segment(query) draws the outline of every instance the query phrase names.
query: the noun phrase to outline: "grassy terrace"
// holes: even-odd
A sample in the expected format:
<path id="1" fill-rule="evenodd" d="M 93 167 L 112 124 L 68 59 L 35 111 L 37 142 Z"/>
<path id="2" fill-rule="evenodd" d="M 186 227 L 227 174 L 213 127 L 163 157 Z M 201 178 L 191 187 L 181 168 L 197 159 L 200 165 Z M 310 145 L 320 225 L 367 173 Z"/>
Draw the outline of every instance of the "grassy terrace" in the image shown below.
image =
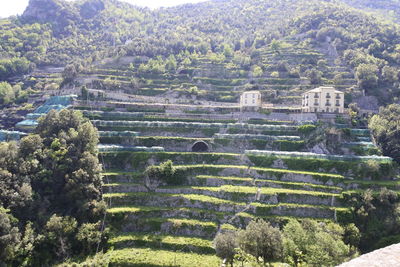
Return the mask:
<path id="1" fill-rule="evenodd" d="M 125 214 L 129 213 L 132 214 L 159 213 L 172 211 L 184 213 L 190 214 L 188 213 L 210 214 L 214 215 L 218 218 L 222 218 L 225 216 L 232 216 L 235 214 L 231 212 L 220 212 L 214 211 L 207 209 L 192 208 L 184 207 L 177 207 L 155 206 L 140 206 L 131 205 L 127 206 L 120 206 L 107 209 L 107 213 L 112 214 L 119 214 L 123 213 Z"/>
<path id="2" fill-rule="evenodd" d="M 285 188 L 297 189 L 301 189 L 308 188 L 317 191 L 341 191 L 342 189 L 341 187 L 335 186 L 321 185 L 309 183 L 283 181 L 264 179 L 258 179 L 242 177 L 227 177 L 221 176 L 203 175 L 199 175 L 195 178 L 202 180 L 202 179 L 221 180 L 227 183 L 231 184 L 235 184 L 243 182 L 247 182 L 249 183 L 254 181 L 256 185 L 261 185 L 266 183 L 284 187 Z"/>
<path id="3" fill-rule="evenodd" d="M 242 165 L 221 165 L 201 164 L 197 164 L 195 165 L 177 165 L 176 168 L 183 168 L 189 170 L 204 169 L 208 169 L 217 171 L 221 171 L 227 169 L 252 170 L 262 173 L 275 174 L 293 174 L 308 175 L 314 177 L 332 179 L 338 179 L 343 180 L 344 176 L 343 175 L 328 173 L 313 172 L 282 169 L 273 168 L 253 167 Z"/>
<path id="4" fill-rule="evenodd" d="M 138 183 L 126 182 L 119 182 L 117 183 L 107 183 L 102 185 L 105 187 L 110 187 L 125 186 L 137 186 L 142 185 Z"/>
<path id="5" fill-rule="evenodd" d="M 296 131 L 298 126 L 286 125 L 277 125 L 273 124 L 269 125 L 261 124 L 234 123 L 214 123 L 192 122 L 181 122 L 173 121 L 169 122 L 163 121 L 124 121 L 118 120 L 114 121 L 98 120 L 91 121 L 97 126 L 106 127 L 139 127 L 160 128 L 171 127 L 180 129 L 183 128 L 230 128 L 242 130 L 261 130 L 290 131 Z"/>
<path id="6" fill-rule="evenodd" d="M 147 234 L 133 232 L 131 233 L 126 233 L 112 237 L 109 241 L 109 244 L 114 246 L 121 247 L 150 247 L 155 249 L 160 248 L 167 250 L 174 251 L 182 251 L 189 252 L 194 250 L 199 253 L 209 254 L 213 254 L 216 252 L 212 246 L 212 241 L 207 239 L 193 237 L 175 236 L 171 235 Z"/>
<path id="7" fill-rule="evenodd" d="M 237 202 L 230 200 L 222 199 L 215 197 L 208 196 L 199 194 L 182 194 L 162 193 L 158 193 L 141 192 L 137 193 L 107 193 L 103 195 L 105 199 L 111 198 L 115 200 L 122 200 L 126 202 L 132 203 L 132 202 L 140 199 L 144 200 L 150 198 L 165 198 L 185 199 L 193 203 L 197 201 L 198 202 L 209 203 L 215 205 L 222 205 L 226 204 L 231 205 L 240 205 L 244 206 L 247 204 L 243 202 Z"/>
<path id="8" fill-rule="evenodd" d="M 385 187 L 389 189 L 396 190 L 396 189 L 399 190 L 400 188 L 400 180 L 382 181 L 359 180 L 358 180 L 345 180 L 344 183 L 348 185 L 351 184 L 357 185 L 358 186 L 362 189 L 368 189 L 375 186 L 378 187 Z"/>
<path id="9" fill-rule="evenodd" d="M 134 218 L 129 218 L 121 220 L 121 217 L 110 218 L 108 222 L 116 228 L 118 228 L 123 225 L 125 231 L 137 231 L 137 229 L 144 233 L 150 233 L 159 232 L 171 234 L 176 235 L 182 235 L 186 236 L 191 234 L 188 233 L 194 231 L 194 236 L 212 238 L 216 232 L 218 228 L 217 222 L 213 221 L 208 221 L 204 218 L 194 219 L 181 218 L 173 217 L 165 218 L 158 216 L 161 214 L 155 214 L 156 217 L 146 217 L 138 216 Z"/>
<path id="10" fill-rule="evenodd" d="M 140 112 L 116 112 L 88 111 L 84 111 L 84 115 L 90 119 L 98 120 L 117 121 L 121 120 L 122 121 L 164 121 L 169 122 L 167 121 L 178 122 L 193 122 L 214 123 L 235 123 L 238 121 L 235 119 L 216 119 L 194 118 L 187 118 L 169 117 L 153 115 L 146 115 Z M 269 123 L 264 123 L 267 124 Z"/>
<path id="11" fill-rule="evenodd" d="M 182 152 L 163 152 L 159 153 L 157 152 L 153 153 L 139 152 L 135 153 L 127 152 L 105 152 L 107 153 L 102 153 L 104 160 L 111 168 L 120 169 L 126 169 L 125 164 L 129 163 L 131 167 L 135 170 L 142 170 L 147 167 L 149 158 L 159 163 L 169 160 L 171 160 L 175 163 L 193 163 L 202 162 L 210 164 L 217 162 L 222 162 L 226 164 L 240 164 L 241 160 L 240 158 L 240 154 L 228 153 L 204 153 Z"/>
<path id="12" fill-rule="evenodd" d="M 156 249 L 148 248 L 126 248 L 124 249 L 114 250 L 108 253 L 107 253 L 111 266 L 145 266 L 149 267 L 166 266 L 204 266 L 217 267 L 221 265 L 221 260 L 217 256 L 192 253 L 179 252 Z"/>
<path id="13" fill-rule="evenodd" d="M 221 185 L 223 186 L 213 187 L 190 186 L 180 187 L 162 187 L 159 189 L 187 189 L 195 191 L 221 192 L 233 193 L 244 194 L 250 194 L 255 195 L 257 192 L 257 187 L 251 186 L 241 186 L 225 185 Z M 282 188 L 262 187 L 260 189 L 260 193 L 264 195 L 284 194 L 301 195 L 308 195 L 328 197 L 333 196 L 337 197 L 341 194 L 333 193 L 321 192 L 317 191 L 299 190 Z"/>
<path id="14" fill-rule="evenodd" d="M 190 212 L 211 213 L 219 217 L 230 214 L 236 210 L 243 209 L 248 203 L 231 200 L 223 199 L 216 197 L 208 196 L 201 194 L 181 194 L 159 193 L 149 193 L 113 193 L 103 194 L 106 199 L 112 198 L 115 205 L 123 205 L 111 208 L 106 211 L 111 214 L 128 213 L 146 213 L 167 211 L 169 209 L 174 210 L 182 208 L 181 212 Z M 294 203 L 285 203 L 283 202 L 275 204 L 264 204 L 253 202 L 253 207 L 258 207 L 263 209 L 265 215 L 265 209 L 280 208 L 294 209 L 298 208 L 321 209 L 327 209 L 331 210 L 336 209 L 340 209 L 341 207 L 333 207 L 325 205 L 300 204 Z M 146 206 L 140 206 L 134 202 L 142 200 L 143 204 L 154 203 L 162 199 L 164 200 L 162 207 Z M 226 211 L 227 206 L 236 207 L 234 210 Z M 220 204 L 224 206 L 223 212 L 219 212 L 219 208 Z M 199 204 L 204 205 L 204 208 L 208 207 L 207 209 L 197 208 Z M 184 199 L 189 202 L 180 202 L 179 199 Z M 118 199 L 123 200 L 123 203 L 119 203 Z M 194 205 L 196 208 L 192 209 Z"/>

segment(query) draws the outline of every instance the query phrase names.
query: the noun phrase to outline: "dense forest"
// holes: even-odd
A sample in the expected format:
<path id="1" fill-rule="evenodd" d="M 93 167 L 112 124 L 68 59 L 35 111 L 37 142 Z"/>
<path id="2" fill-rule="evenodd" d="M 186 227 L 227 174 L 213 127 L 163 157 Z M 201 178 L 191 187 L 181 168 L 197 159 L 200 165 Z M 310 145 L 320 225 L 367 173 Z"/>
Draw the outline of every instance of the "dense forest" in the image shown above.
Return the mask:
<path id="1" fill-rule="evenodd" d="M 290 38 L 297 38 L 305 48 L 328 48 L 331 53 L 327 61 L 341 61 L 353 69 L 359 86 L 368 95 L 378 96 L 382 104 L 396 101 L 399 93 L 399 85 L 400 41 L 399 26 L 393 21 L 384 20 L 377 11 L 373 13 L 351 7 L 369 7 L 381 10 L 392 10 L 396 2 L 387 1 L 369 4 L 358 1 L 295 1 L 286 0 L 276 1 L 214 1 L 201 3 L 194 5 L 189 4 L 172 8 L 155 10 L 134 7 L 124 3 L 109 0 L 105 1 L 95 0 L 70 2 L 51 0 L 46 1 L 31 0 L 29 6 L 23 15 L 2 20 L 0 27 L 3 36 L 0 48 L 0 76 L 3 80 L 32 71 L 35 66 L 73 64 L 78 72 L 95 61 L 108 56 L 143 56 L 164 61 L 172 57 L 184 64 L 197 55 L 206 55 L 216 61 L 229 62 L 236 66 L 264 71 L 268 69 L 268 64 L 260 60 L 260 53 L 264 47 L 271 47 L 277 51 L 286 44 L 282 40 Z M 324 66 L 324 62 L 298 69 L 296 65 L 291 66 L 289 62 L 287 67 L 292 75 L 309 76 L 318 83 L 318 77 Z M 157 62 L 152 66 L 162 72 L 176 68 L 175 61 L 165 68 L 165 62 Z"/>

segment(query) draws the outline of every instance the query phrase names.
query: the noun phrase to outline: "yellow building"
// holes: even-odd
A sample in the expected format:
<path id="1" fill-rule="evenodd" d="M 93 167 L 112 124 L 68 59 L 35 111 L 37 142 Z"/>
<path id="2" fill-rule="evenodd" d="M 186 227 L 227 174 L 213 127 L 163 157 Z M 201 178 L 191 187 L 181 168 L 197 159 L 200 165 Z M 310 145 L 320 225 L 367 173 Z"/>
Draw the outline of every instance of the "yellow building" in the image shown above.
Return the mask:
<path id="1" fill-rule="evenodd" d="M 261 93 L 258 91 L 246 91 L 248 92 L 243 92 L 240 98 L 240 108 L 243 109 L 257 109 L 261 107 L 262 106 Z"/>
<path id="2" fill-rule="evenodd" d="M 344 113 L 344 93 L 335 89 L 334 87 L 318 87 L 318 88 L 305 92 L 302 96 L 302 112 L 315 112 L 336 113 Z"/>

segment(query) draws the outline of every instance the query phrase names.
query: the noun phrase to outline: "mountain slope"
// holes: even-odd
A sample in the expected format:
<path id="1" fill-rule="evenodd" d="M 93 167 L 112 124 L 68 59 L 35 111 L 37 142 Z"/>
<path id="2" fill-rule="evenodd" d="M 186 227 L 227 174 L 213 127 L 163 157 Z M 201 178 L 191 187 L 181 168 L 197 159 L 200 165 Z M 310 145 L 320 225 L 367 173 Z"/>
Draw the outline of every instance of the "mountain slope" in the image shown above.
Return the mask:
<path id="1" fill-rule="evenodd" d="M 74 62 L 78 71 L 84 66 L 89 66 L 92 62 L 105 57 L 133 56 L 162 57 L 175 56 L 181 53 L 197 53 L 205 55 L 211 51 L 218 55 L 225 53 L 231 54 L 230 49 L 246 57 L 250 57 L 250 68 L 260 67 L 265 72 L 268 68 L 259 55 L 272 44 L 274 40 L 290 40 L 294 38 L 304 48 L 317 50 L 325 54 L 324 59 L 332 66 L 347 66 L 355 72 L 358 84 L 367 94 L 379 97 L 381 103 L 390 102 L 399 95 L 398 80 L 400 57 L 400 33 L 398 25 L 382 22 L 363 10 L 350 7 L 346 4 L 328 1 L 295 1 L 291 0 L 271 1 L 259 0 L 245 1 L 237 0 L 213 1 L 186 5 L 152 11 L 111 0 L 94 0 L 69 3 L 60 0 L 31 0 L 27 9 L 22 17 L 2 20 L 0 30 L 4 35 L 0 50 L 3 58 L 23 57 L 38 65 L 63 65 Z M 317 78 L 315 85 L 326 83 L 318 77 L 319 71 L 326 72 L 324 64 L 302 67 L 300 62 L 287 62 L 300 68 L 300 77 L 313 76 Z M 3 80 L 15 75 L 29 72 L 31 68 L 26 67 L 20 72 L 13 71 L 13 63 L 4 58 L 0 63 L 0 76 Z M 357 68 L 362 64 L 368 65 L 357 74 Z M 332 72 L 327 75 L 333 77 L 339 73 Z M 344 78 L 339 75 L 337 79 Z"/>

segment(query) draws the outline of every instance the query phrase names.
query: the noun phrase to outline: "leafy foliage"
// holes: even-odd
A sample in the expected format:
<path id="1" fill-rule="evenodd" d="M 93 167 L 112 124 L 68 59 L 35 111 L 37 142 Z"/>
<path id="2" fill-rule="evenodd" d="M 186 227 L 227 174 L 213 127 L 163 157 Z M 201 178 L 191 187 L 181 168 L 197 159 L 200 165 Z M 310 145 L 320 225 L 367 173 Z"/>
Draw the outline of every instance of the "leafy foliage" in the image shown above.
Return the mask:
<path id="1" fill-rule="evenodd" d="M 336 224 L 331 223 L 318 225 L 318 223 L 307 219 L 301 222 L 301 223 L 295 220 L 290 220 L 283 229 L 284 242 L 285 246 L 285 255 L 289 261 L 295 266 L 299 266 L 300 264 L 305 262 L 312 266 L 333 266 L 342 262 L 351 255 L 349 248 L 343 241 L 343 236 L 344 232 L 343 228 Z"/>
<path id="2" fill-rule="evenodd" d="M 400 127 L 398 123 L 400 119 L 400 105 L 393 104 L 383 108 L 381 108 L 379 114 L 373 116 L 370 121 L 369 126 L 376 141 L 378 145 L 382 150 L 383 154 L 394 158 L 398 162 L 400 162 Z"/>
<path id="3" fill-rule="evenodd" d="M 179 169 L 173 166 L 173 164 L 171 160 L 169 160 L 157 166 L 150 166 L 145 170 L 145 174 L 150 181 L 159 181 L 168 185 L 179 185 L 184 183 L 185 182 L 184 171 L 183 169 Z"/>
<path id="4" fill-rule="evenodd" d="M 104 235 L 99 232 L 101 226 L 97 223 L 104 211 L 105 204 L 102 202 L 100 168 L 97 156 L 97 131 L 90 122 L 84 119 L 80 113 L 68 110 L 63 110 L 59 112 L 52 111 L 39 122 L 36 133 L 23 138 L 18 146 L 14 143 L 1 143 L 0 148 L 1 159 L 0 164 L 0 204 L 5 208 L 10 210 L 10 214 L 2 213 L 3 222 L 1 227 L 16 234 L 8 242 L 18 249 L 18 255 L 9 247 L 5 247 L 7 263 L 20 264 L 30 262 L 30 264 L 49 264 L 84 252 L 89 253 L 94 252 L 94 245 L 104 241 Z"/>
<path id="5" fill-rule="evenodd" d="M 396 238 L 391 240 L 388 237 L 399 235 L 399 210 L 400 200 L 398 194 L 395 192 L 384 188 L 378 194 L 374 194 L 370 189 L 362 193 L 349 194 L 346 198 L 346 202 L 354 208 L 352 213 L 354 222 L 361 234 L 359 246 L 363 252 L 378 248 L 392 244 L 390 241 L 397 242 Z M 347 233 L 354 232 L 346 238 L 349 244 L 353 245 L 357 243 L 358 237 L 354 230 L 347 229 Z"/>

